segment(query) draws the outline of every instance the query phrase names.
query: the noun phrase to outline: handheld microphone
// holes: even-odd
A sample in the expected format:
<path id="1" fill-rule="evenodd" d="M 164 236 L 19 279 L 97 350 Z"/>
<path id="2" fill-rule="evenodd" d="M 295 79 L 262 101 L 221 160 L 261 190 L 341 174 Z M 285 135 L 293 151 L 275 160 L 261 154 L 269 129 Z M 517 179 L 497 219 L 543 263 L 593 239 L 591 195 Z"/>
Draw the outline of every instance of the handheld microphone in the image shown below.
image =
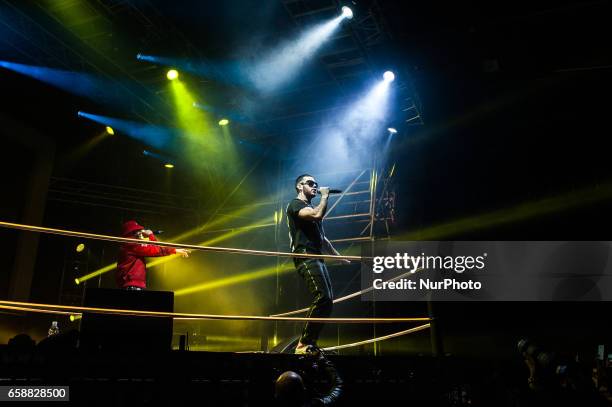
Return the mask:
<path id="1" fill-rule="evenodd" d="M 331 194 L 338 194 L 342 193 L 342 190 L 334 189 L 330 189 L 329 192 Z M 321 194 L 320 190 L 318 190 L 317 193 L 320 194 Z"/>
<path id="2" fill-rule="evenodd" d="M 153 234 L 158 235 L 162 234 L 165 232 L 162 230 L 153 230 L 153 232 L 152 230 Z"/>

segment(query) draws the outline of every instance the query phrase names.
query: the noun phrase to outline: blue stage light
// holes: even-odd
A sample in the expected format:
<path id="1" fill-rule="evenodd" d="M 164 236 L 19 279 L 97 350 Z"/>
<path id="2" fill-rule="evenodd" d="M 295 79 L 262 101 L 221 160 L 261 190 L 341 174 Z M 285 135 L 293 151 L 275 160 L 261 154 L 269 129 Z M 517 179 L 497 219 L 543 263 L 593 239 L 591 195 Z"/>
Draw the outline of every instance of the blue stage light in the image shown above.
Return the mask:
<path id="1" fill-rule="evenodd" d="M 282 45 L 260 58 L 260 62 L 245 70 L 245 74 L 253 85 L 260 91 L 264 93 L 272 92 L 293 80 L 309 59 L 311 59 L 325 42 L 330 39 L 332 35 L 338 28 L 345 16 L 339 15 L 333 19 L 317 25 L 308 29 L 301 34 L 299 38 L 287 41 Z"/>
<path id="2" fill-rule="evenodd" d="M 395 78 L 395 76 L 393 72 L 391 71 L 386 71 L 383 75 L 384 80 L 388 82 L 392 82 Z"/>
<path id="3" fill-rule="evenodd" d="M 353 17 L 353 11 L 348 7 L 347 6 L 343 6 L 341 10 L 342 10 L 342 16 L 348 19 L 352 19 Z"/>
<path id="4" fill-rule="evenodd" d="M 112 128 L 116 131 L 143 142 L 157 149 L 162 150 L 171 147 L 171 142 L 176 134 L 173 129 L 137 122 L 121 119 L 93 114 L 85 112 L 79 111 L 78 116 Z"/>
<path id="5" fill-rule="evenodd" d="M 132 100 L 126 97 L 124 93 L 117 91 L 118 84 L 90 73 L 63 70 L 42 66 L 28 65 L 5 61 L 0 61 L 0 67 L 2 67 L 51 85 L 70 93 L 85 97 L 99 104 L 111 104 L 116 107 L 121 106 L 131 105 Z"/>

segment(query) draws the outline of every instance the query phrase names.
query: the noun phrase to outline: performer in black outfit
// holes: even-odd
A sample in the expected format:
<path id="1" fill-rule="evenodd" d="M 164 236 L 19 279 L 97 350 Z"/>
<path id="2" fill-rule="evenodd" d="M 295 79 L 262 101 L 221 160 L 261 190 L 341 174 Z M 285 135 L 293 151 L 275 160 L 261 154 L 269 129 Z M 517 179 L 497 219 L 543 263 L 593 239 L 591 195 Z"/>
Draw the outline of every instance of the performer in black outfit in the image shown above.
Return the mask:
<path id="1" fill-rule="evenodd" d="M 325 236 L 321 221 L 326 213 L 329 194 L 329 188 L 325 187 L 320 188 L 314 177 L 308 174 L 303 174 L 296 178 L 295 187 L 298 196 L 290 202 L 287 208 L 287 216 L 292 252 L 299 253 L 340 255 Z M 333 303 L 332 287 L 328 271 L 323 260 L 302 258 L 294 258 L 294 263 L 298 273 L 306 282 L 313 298 L 307 317 L 327 317 L 331 314 Z M 300 340 L 294 353 L 304 354 L 309 346 L 315 346 L 323 324 L 306 322 Z M 312 199 L 317 195 L 318 190 L 321 194 L 321 199 L 317 207 L 311 204 Z M 350 263 L 346 259 L 344 263 Z"/>

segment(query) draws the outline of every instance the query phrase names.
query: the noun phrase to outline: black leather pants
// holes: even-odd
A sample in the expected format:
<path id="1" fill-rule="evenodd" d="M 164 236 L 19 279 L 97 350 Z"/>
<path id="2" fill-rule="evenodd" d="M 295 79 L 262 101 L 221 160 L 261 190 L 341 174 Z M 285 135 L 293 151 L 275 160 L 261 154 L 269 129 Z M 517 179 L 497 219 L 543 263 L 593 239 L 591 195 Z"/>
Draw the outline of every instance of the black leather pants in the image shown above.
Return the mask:
<path id="1" fill-rule="evenodd" d="M 298 273 L 306 282 L 313 299 L 306 317 L 321 318 L 329 317 L 332 311 L 333 303 L 333 295 L 331 282 L 327 268 L 322 260 L 304 260 L 298 262 L 296 265 Z M 304 327 L 300 341 L 302 344 L 315 345 L 324 324 L 307 322 Z"/>

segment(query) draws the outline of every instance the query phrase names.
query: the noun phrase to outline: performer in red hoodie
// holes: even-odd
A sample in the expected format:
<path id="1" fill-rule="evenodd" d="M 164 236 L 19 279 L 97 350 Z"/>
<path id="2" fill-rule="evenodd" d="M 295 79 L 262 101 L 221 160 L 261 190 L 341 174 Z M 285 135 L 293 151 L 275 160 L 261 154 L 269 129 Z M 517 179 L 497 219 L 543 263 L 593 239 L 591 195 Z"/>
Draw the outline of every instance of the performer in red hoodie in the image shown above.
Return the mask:
<path id="1" fill-rule="evenodd" d="M 179 254 L 185 257 L 189 257 L 189 250 L 172 248 L 146 244 L 127 243 L 120 246 L 116 272 L 116 282 L 118 287 L 122 289 L 133 290 L 141 290 L 146 289 L 146 268 L 145 257 L 158 257 Z M 150 241 L 157 241 L 152 231 L 145 229 L 134 220 L 130 220 L 123 224 L 122 236 Z"/>

